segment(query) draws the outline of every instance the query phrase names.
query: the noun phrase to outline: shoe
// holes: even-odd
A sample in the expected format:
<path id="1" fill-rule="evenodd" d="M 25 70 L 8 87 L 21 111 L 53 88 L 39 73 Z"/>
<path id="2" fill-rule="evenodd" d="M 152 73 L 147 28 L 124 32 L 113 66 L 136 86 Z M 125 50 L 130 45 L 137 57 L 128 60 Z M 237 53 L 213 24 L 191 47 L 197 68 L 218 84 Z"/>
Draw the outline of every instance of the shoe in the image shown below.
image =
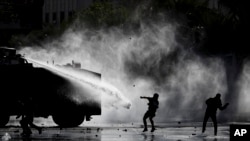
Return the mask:
<path id="1" fill-rule="evenodd" d="M 147 129 L 147 128 L 144 128 L 143 132 L 149 131 Z"/>
<path id="2" fill-rule="evenodd" d="M 196 136 L 201 137 L 206 137 L 208 135 L 204 133 L 200 133 L 202 134 L 199 134 Z"/>
<path id="3" fill-rule="evenodd" d="M 157 129 L 153 128 L 152 127 L 151 132 L 153 132 Z"/>

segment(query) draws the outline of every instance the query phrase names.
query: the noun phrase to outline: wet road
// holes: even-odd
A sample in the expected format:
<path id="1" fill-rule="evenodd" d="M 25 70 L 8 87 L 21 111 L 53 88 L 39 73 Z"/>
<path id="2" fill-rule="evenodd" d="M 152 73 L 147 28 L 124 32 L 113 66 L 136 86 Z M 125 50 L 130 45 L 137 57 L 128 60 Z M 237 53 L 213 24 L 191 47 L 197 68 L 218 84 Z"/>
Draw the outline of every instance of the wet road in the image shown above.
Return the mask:
<path id="1" fill-rule="evenodd" d="M 9 126 L 0 128 L 0 135 L 2 140 L 19 141 L 40 141 L 60 140 L 60 141 L 77 140 L 98 141 L 229 141 L 229 126 L 219 126 L 218 131 L 218 135 L 213 137 L 213 129 L 210 125 L 207 129 L 205 135 L 201 135 L 201 127 L 194 125 L 183 125 L 177 126 L 179 125 L 171 126 L 162 124 L 158 124 L 157 129 L 154 133 L 149 132 L 142 132 L 143 129 L 141 125 L 137 124 L 107 124 L 105 125 L 85 125 L 81 127 L 61 129 L 61 130 L 57 127 L 44 127 L 42 134 L 38 134 L 36 130 L 32 129 L 33 134 L 28 138 L 24 138 L 20 135 L 23 130 L 18 126 Z M 11 138 L 5 138 L 7 132 Z"/>

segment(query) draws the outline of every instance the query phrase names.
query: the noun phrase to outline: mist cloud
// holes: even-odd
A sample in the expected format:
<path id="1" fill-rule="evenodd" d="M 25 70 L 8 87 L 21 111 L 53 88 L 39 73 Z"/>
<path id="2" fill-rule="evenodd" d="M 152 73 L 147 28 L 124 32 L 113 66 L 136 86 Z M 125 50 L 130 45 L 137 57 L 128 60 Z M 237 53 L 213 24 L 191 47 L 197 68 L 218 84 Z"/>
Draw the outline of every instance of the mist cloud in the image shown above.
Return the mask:
<path id="1" fill-rule="evenodd" d="M 250 88 L 249 90 L 250 76 L 250 62 L 248 61 L 246 61 L 246 62 L 243 69 L 243 73 L 241 77 L 239 82 L 238 83 L 240 89 L 239 94 L 238 92 L 239 97 L 238 101 L 236 101 L 238 108 L 235 112 L 237 113 L 237 115 L 245 121 L 249 121 L 249 117 L 250 113 L 249 106 L 250 98 L 249 94 Z"/>
<path id="2" fill-rule="evenodd" d="M 92 30 L 83 27 L 82 24 L 78 30 L 69 29 L 59 38 L 48 43 L 44 43 L 42 47 L 23 47 L 19 52 L 32 59 L 50 63 L 54 60 L 55 64 L 65 64 L 74 60 L 81 63 L 83 68 L 97 72 L 102 73 L 102 81 L 107 82 L 119 90 L 124 98 L 129 100 L 132 104 L 131 109 L 124 109 L 122 105 L 127 102 L 122 99 L 118 99 L 114 96 L 109 97 L 103 96 L 101 101 L 105 104 L 110 106 L 104 106 L 100 121 L 105 122 L 105 121 L 112 122 L 116 121 L 123 122 L 141 121 L 143 115 L 147 108 L 147 102 L 138 98 L 141 96 L 152 96 L 156 91 L 160 96 L 160 106 L 158 114 L 156 118 L 158 122 L 162 121 L 181 120 L 202 120 L 205 108 L 204 102 L 206 98 L 212 97 L 218 92 L 223 94 L 226 90 L 225 73 L 222 61 L 218 58 L 205 59 L 198 56 L 190 49 L 188 42 L 182 42 L 181 36 L 178 30 L 179 26 L 177 23 L 168 22 L 166 20 L 148 23 L 141 22 L 136 31 L 124 32 L 124 30 L 118 27 L 106 29 Z M 117 104 L 114 100 L 119 101 Z"/>

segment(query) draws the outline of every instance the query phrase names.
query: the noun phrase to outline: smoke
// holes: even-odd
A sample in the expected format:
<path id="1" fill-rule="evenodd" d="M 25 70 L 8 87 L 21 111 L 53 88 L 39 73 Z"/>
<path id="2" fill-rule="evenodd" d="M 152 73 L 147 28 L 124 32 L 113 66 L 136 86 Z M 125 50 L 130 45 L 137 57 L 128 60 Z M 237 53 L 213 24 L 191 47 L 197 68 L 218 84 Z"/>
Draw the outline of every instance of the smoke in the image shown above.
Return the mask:
<path id="1" fill-rule="evenodd" d="M 159 99 L 160 103 L 158 113 L 156 117 L 156 122 L 183 120 L 202 120 L 205 108 L 204 102 L 207 98 L 212 97 L 218 92 L 222 93 L 226 93 L 225 72 L 222 61 L 218 58 L 209 58 L 205 59 L 198 56 L 189 49 L 190 45 L 188 40 L 183 40 L 180 34 L 178 24 L 165 21 L 153 21 L 146 23 L 141 22 L 138 30 L 125 33 L 121 28 L 114 28 L 95 30 L 87 29 L 83 27 L 77 30 L 69 29 L 58 39 L 48 43 L 44 43 L 42 47 L 24 47 L 18 51 L 26 57 L 38 61 L 59 64 L 65 64 L 74 60 L 82 64 L 82 68 L 101 73 L 103 82 L 111 87 L 120 93 L 118 98 L 116 94 L 112 95 L 102 95 L 102 102 L 104 106 L 102 108 L 102 115 L 95 121 L 106 122 L 132 122 L 141 121 L 143 115 L 147 108 L 147 101 L 140 99 L 139 96 L 152 96 L 156 91 L 160 95 Z M 129 100 L 133 104 L 130 110 L 123 108 Z"/>

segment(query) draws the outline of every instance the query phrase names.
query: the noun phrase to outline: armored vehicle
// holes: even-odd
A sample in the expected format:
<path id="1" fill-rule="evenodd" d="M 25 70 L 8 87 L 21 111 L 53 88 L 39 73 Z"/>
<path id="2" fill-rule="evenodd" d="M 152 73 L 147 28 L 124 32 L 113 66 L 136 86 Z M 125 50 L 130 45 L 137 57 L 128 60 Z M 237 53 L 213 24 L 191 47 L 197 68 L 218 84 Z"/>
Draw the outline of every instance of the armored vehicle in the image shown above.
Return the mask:
<path id="1" fill-rule="evenodd" d="M 34 114 L 34 117 L 42 117 L 46 118 L 52 116 L 53 121 L 60 127 L 72 127 L 80 125 L 85 119 L 90 120 L 92 115 L 101 115 L 101 105 L 100 92 L 91 85 L 78 81 L 77 80 L 63 75 L 50 70 L 43 67 L 34 67 L 34 63 L 29 63 L 24 57 L 19 54 L 16 54 L 16 50 L 13 48 L 1 47 L 0 50 L 0 108 L 1 106 L 0 126 L 4 126 L 8 123 L 10 116 L 20 115 L 23 114 L 23 109 L 21 105 L 20 106 L 20 101 L 25 101 L 25 99 L 32 99 L 32 107 L 30 108 Z M 101 74 L 96 76 L 101 77 Z"/>

